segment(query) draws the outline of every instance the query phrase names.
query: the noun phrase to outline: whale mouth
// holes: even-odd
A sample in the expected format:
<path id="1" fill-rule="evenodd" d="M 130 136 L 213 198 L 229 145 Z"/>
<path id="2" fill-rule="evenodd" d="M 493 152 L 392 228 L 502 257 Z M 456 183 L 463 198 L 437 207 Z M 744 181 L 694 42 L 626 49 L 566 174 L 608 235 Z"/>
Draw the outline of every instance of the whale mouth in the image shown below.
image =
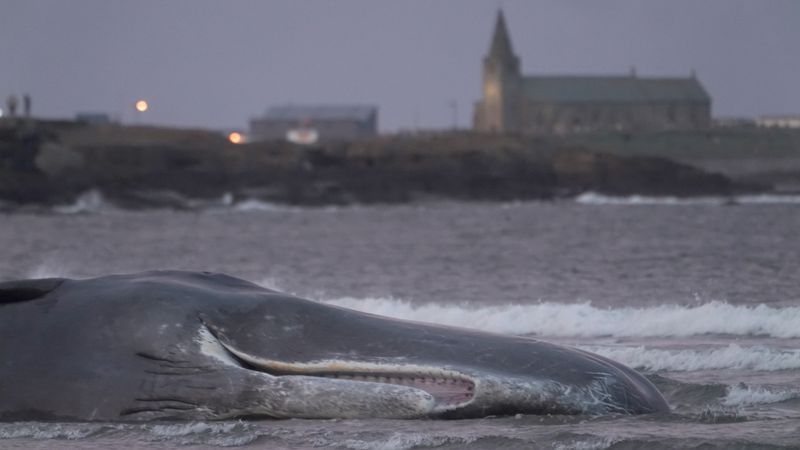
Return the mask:
<path id="1" fill-rule="evenodd" d="M 309 362 L 284 362 L 257 357 L 237 349 L 221 340 L 210 329 L 209 332 L 237 365 L 245 369 L 261 372 L 271 376 L 305 376 L 357 382 L 395 385 L 422 390 L 434 398 L 436 409 L 452 409 L 463 406 L 470 402 L 475 396 L 476 382 L 473 378 L 459 372 L 438 367 L 408 364 L 403 365 L 342 360 L 328 360 Z"/>
<path id="2" fill-rule="evenodd" d="M 475 383 L 471 378 L 457 372 L 430 367 L 409 365 L 398 365 L 367 363 L 353 361 L 329 360 L 310 363 L 291 363 L 258 358 L 236 350 L 222 343 L 242 367 L 275 376 L 304 376 L 369 383 L 375 383 L 395 385 L 418 389 L 426 392 L 434 398 L 437 407 L 448 409 L 462 406 L 474 399 Z"/>
<path id="3" fill-rule="evenodd" d="M 398 385 L 418 389 L 429 393 L 434 399 L 438 407 L 451 408 L 462 406 L 472 400 L 475 390 L 475 382 L 465 376 L 454 376 L 448 373 L 436 373 L 417 371 L 391 371 L 381 367 L 374 370 L 359 372 L 322 372 L 292 373 L 296 375 L 303 375 L 366 382 Z"/>

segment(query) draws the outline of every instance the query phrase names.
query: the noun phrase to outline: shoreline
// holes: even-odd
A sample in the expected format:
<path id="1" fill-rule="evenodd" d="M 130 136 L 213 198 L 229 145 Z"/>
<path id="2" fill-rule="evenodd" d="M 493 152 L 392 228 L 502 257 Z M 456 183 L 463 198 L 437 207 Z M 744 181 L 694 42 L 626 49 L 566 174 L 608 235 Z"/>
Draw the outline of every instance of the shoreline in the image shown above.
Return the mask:
<path id="1" fill-rule="evenodd" d="M 50 205 L 36 204 L 14 205 L 6 204 L 0 201 L 0 214 L 68 215 L 119 212 L 135 213 L 140 212 L 146 213 L 163 211 L 179 213 L 234 212 L 242 213 L 257 212 L 271 212 L 336 211 L 352 209 L 406 207 L 423 208 L 456 207 L 467 205 L 495 205 L 502 208 L 523 207 L 530 204 L 631 207 L 650 206 L 662 207 L 685 206 L 719 206 L 800 205 L 800 194 L 767 193 L 763 194 L 740 194 L 729 196 L 710 196 L 688 197 L 663 196 L 651 197 L 638 195 L 622 196 L 609 196 L 592 192 L 588 192 L 572 197 L 500 201 L 459 200 L 450 198 L 420 198 L 405 202 L 381 203 L 316 204 L 308 205 L 270 202 L 248 197 L 236 198 L 228 192 L 218 198 L 206 199 L 186 198 L 177 193 L 167 191 L 141 193 L 149 201 L 123 199 L 111 197 L 98 190 L 90 190 L 80 194 L 73 202 Z"/>
<path id="2" fill-rule="evenodd" d="M 611 196 L 694 197 L 774 192 L 764 179 L 738 179 L 652 154 L 638 156 L 605 149 L 601 152 L 571 138 L 540 138 L 460 132 L 407 136 L 381 136 L 364 140 L 330 142 L 305 147 L 281 141 L 232 144 L 216 132 L 142 126 L 88 125 L 71 122 L 24 121 L 14 126 L 0 126 L 0 201 L 16 206 L 69 204 L 93 188 L 132 208 L 180 202 L 178 197 L 201 200 L 216 199 L 229 192 L 236 199 L 248 198 L 269 203 L 309 206 L 412 202 L 430 198 L 460 201 L 517 201 L 574 198 L 588 191 Z"/>

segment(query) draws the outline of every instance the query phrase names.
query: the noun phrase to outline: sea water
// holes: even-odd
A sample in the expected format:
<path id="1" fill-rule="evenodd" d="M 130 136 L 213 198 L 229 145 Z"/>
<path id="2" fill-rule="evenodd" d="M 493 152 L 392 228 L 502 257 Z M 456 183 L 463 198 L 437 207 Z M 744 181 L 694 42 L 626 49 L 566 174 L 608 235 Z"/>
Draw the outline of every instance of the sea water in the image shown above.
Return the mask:
<path id="1" fill-rule="evenodd" d="M 788 196 L 682 199 L 584 195 L 573 201 L 501 203 L 434 203 L 313 208 L 288 207 L 255 201 L 194 203 L 190 211 L 160 210 L 125 211 L 115 208 L 94 191 L 70 206 L 0 213 L 0 279 L 52 276 L 82 277 L 154 269 L 217 270 L 322 302 L 400 318 L 534 337 L 592 351 L 638 369 L 661 389 L 673 409 L 671 414 L 635 416 L 543 416 L 523 415 L 466 420 L 304 420 L 173 423 L 0 423 L 0 448 L 188 448 L 233 447 L 381 449 L 440 448 L 626 449 L 633 448 L 800 448 L 800 198 Z"/>

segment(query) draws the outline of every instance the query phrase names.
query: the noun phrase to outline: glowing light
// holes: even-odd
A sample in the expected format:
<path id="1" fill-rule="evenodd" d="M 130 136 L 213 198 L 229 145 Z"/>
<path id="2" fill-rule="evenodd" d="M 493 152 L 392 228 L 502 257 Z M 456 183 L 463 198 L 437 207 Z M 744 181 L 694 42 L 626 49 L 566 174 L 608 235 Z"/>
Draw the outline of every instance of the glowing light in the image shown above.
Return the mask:
<path id="1" fill-rule="evenodd" d="M 140 112 L 144 112 L 148 110 L 149 108 L 147 101 L 143 100 L 138 100 L 135 104 L 135 106 L 136 110 Z"/>
<path id="2" fill-rule="evenodd" d="M 244 138 L 240 133 L 236 132 L 232 132 L 228 135 L 228 139 L 231 143 L 235 144 L 239 144 L 244 142 Z"/>
<path id="3" fill-rule="evenodd" d="M 319 134 L 317 130 L 312 128 L 295 128 L 287 131 L 286 139 L 290 142 L 303 145 L 307 145 L 316 143 L 319 139 Z"/>

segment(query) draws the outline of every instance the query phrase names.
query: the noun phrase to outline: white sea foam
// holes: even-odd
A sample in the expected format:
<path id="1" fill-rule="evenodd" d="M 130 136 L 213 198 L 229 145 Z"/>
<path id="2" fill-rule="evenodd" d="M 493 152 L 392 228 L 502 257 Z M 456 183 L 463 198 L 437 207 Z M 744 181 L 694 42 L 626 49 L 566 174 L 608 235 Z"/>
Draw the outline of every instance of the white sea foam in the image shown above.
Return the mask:
<path id="1" fill-rule="evenodd" d="M 800 204 L 800 195 L 778 194 L 762 194 L 760 195 L 748 195 L 738 196 L 734 199 L 737 203 L 748 204 Z"/>
<path id="2" fill-rule="evenodd" d="M 586 192 L 576 197 L 574 201 L 579 204 L 596 205 L 629 205 L 633 206 L 640 205 L 716 205 L 739 204 L 800 204 L 800 195 L 782 194 L 772 194 L 742 195 L 729 197 L 715 196 L 687 197 L 662 196 L 657 197 L 637 195 L 625 196 L 612 196 L 591 192 Z"/>
<path id="3" fill-rule="evenodd" d="M 25 422 L 0 423 L 0 439 L 19 439 L 26 438 L 39 440 L 60 439 L 74 440 L 87 438 L 106 430 L 112 430 L 120 426 L 116 425 L 80 424 L 59 423 L 57 424 L 49 423 Z"/>
<path id="4" fill-rule="evenodd" d="M 264 212 L 287 211 L 293 209 L 290 207 L 254 199 L 246 199 L 232 205 L 232 209 L 235 211 L 244 212 L 250 212 L 257 211 Z"/>
<path id="5" fill-rule="evenodd" d="M 557 444 L 554 447 L 555 450 L 602 450 L 611 447 L 617 440 L 610 437 L 594 440 L 578 440 Z"/>
<path id="6" fill-rule="evenodd" d="M 628 307 L 612 309 L 598 308 L 589 303 L 567 304 L 548 302 L 528 305 L 510 304 L 495 306 L 471 307 L 449 304 L 430 304 L 414 305 L 409 302 L 390 298 L 338 298 L 324 301 L 330 304 L 397 318 L 473 328 L 488 331 L 513 334 L 533 334 L 549 336 L 599 337 L 603 336 L 624 337 L 679 337 L 707 334 L 757 335 L 784 338 L 800 337 L 800 307 L 775 308 L 762 304 L 756 306 L 736 305 L 716 301 L 694 306 L 665 305 L 643 308 Z"/>
<path id="7" fill-rule="evenodd" d="M 341 206 L 337 205 L 317 206 L 300 206 L 269 202 L 252 198 L 235 202 L 229 205 L 231 210 L 239 212 L 288 212 L 299 213 L 311 211 L 318 212 L 331 212 L 335 213 L 344 210 L 353 210 L 363 207 L 359 205 Z"/>
<path id="8" fill-rule="evenodd" d="M 749 405 L 777 403 L 798 398 L 800 398 L 800 390 L 796 389 L 771 389 L 763 387 L 731 386 L 728 391 L 722 402 L 725 406 L 744 406 Z"/>
<path id="9" fill-rule="evenodd" d="M 477 437 L 467 436 L 427 435 L 419 433 L 401 433 L 399 432 L 378 441 L 365 441 L 353 439 L 348 439 L 340 444 L 334 443 L 353 450 L 366 450 L 370 449 L 381 450 L 406 450 L 416 448 L 429 448 L 447 446 L 466 446 L 476 441 Z"/>
<path id="10" fill-rule="evenodd" d="M 233 205 L 234 201 L 234 197 L 232 193 L 228 192 L 225 192 L 219 200 L 219 204 L 223 206 L 229 206 Z"/>
<path id="11" fill-rule="evenodd" d="M 149 430 L 151 437 L 147 440 L 164 441 L 181 445 L 198 445 L 218 447 L 236 447 L 250 444 L 258 438 L 258 433 L 254 432 L 246 421 L 216 423 L 196 422 L 181 424 L 169 424 L 143 425 L 144 429 Z"/>
<path id="12" fill-rule="evenodd" d="M 800 350 L 785 350 L 760 346 L 744 347 L 737 344 L 731 344 L 723 347 L 704 350 L 671 350 L 647 348 L 643 346 L 627 347 L 578 346 L 583 349 L 620 362 L 632 367 L 649 371 L 687 371 L 716 370 L 720 369 L 766 371 L 793 370 L 800 369 Z"/>
<path id="13" fill-rule="evenodd" d="M 612 196 L 591 192 L 586 192 L 576 197 L 574 201 L 579 204 L 598 205 L 721 205 L 730 201 L 726 198 L 722 197 L 700 197 L 682 198 L 671 196 L 655 197 L 638 195 L 624 196 Z"/>
<path id="14" fill-rule="evenodd" d="M 95 213 L 107 209 L 113 208 L 105 199 L 102 193 L 99 190 L 93 189 L 82 193 L 71 205 L 64 205 L 56 206 L 52 209 L 57 213 L 66 214 L 89 213 Z"/>
<path id="15" fill-rule="evenodd" d="M 150 432 L 155 435 L 165 437 L 173 437 L 186 436 L 200 434 L 207 434 L 211 435 L 222 434 L 245 430 L 247 426 L 246 422 L 223 422 L 217 423 L 195 422 L 176 424 L 157 424 L 149 427 Z"/>

